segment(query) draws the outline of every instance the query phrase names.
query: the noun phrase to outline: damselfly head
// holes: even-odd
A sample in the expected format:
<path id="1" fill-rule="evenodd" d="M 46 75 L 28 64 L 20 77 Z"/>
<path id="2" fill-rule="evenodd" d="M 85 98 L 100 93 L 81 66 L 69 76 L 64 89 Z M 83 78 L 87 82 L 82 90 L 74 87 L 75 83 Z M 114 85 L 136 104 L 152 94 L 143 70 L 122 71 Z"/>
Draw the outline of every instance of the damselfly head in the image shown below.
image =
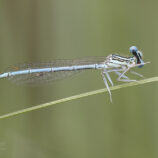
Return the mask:
<path id="1" fill-rule="evenodd" d="M 138 51 L 137 47 L 135 46 L 131 46 L 129 49 L 129 50 L 132 54 Z"/>
<path id="2" fill-rule="evenodd" d="M 136 64 L 140 64 L 139 65 L 138 67 L 142 67 L 144 63 L 143 58 L 142 60 L 143 55 L 141 51 L 138 50 L 136 46 L 131 46 L 129 50 L 130 50 L 130 51 L 134 56 L 136 59 Z"/>

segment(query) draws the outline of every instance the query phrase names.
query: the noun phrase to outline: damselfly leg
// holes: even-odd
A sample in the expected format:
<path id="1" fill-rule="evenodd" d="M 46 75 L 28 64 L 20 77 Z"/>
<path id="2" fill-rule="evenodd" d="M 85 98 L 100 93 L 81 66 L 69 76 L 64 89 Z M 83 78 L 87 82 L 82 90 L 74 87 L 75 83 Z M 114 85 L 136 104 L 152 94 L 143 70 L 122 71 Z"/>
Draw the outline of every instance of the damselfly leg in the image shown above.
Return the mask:
<path id="1" fill-rule="evenodd" d="M 119 76 L 123 73 L 120 73 L 120 71 L 124 71 L 124 69 L 120 68 L 122 69 L 113 69 L 106 71 L 109 72 L 113 72 L 117 75 Z M 122 78 L 129 79 L 126 75 L 123 75 Z"/>
<path id="2" fill-rule="evenodd" d="M 128 80 L 124 79 L 120 79 L 125 77 L 122 76 L 124 76 L 127 71 L 128 73 L 128 71 L 133 74 L 138 76 L 144 78 L 144 76 L 138 73 L 133 71 L 129 71 L 132 67 L 133 68 L 137 66 L 140 67 L 138 66 L 142 66 L 151 62 L 147 62 L 145 63 L 139 64 L 135 64 L 127 67 L 125 68 L 122 74 L 120 74 L 117 80 L 119 81 L 128 82 L 134 82 L 137 80 L 133 80 L 127 79 Z"/>
<path id="3" fill-rule="evenodd" d="M 126 79 L 122 79 L 125 74 L 125 73 L 129 71 L 131 67 L 127 67 L 127 69 L 126 67 L 122 74 L 120 74 L 120 75 L 117 79 L 118 81 L 127 82 L 135 82 L 137 80 Z"/>
<path id="4" fill-rule="evenodd" d="M 109 74 L 109 72 L 113 72 L 117 75 L 118 75 L 117 81 L 118 79 L 118 81 L 127 82 L 134 82 L 137 80 L 132 80 L 128 78 L 130 77 L 128 77 L 124 74 L 128 72 L 128 71 L 131 73 L 136 75 L 140 77 L 142 77 L 144 76 L 138 73 L 133 71 L 129 71 L 130 69 L 131 68 L 132 68 L 132 66 L 130 67 L 126 67 L 122 66 L 122 67 L 118 69 L 113 69 L 107 70 L 105 69 L 101 71 L 103 72 L 101 72 L 103 80 L 108 91 L 110 96 L 110 100 L 112 103 L 112 98 L 110 88 L 108 84 L 108 80 L 110 83 L 112 87 L 114 85 L 111 78 Z"/>
<path id="5" fill-rule="evenodd" d="M 115 71 L 115 74 L 119 76 L 122 74 L 118 71 Z M 130 79 L 125 75 L 123 75 L 122 78 L 126 79 Z"/>
<path id="6" fill-rule="evenodd" d="M 112 87 L 114 85 L 110 76 L 107 70 L 105 69 L 104 68 L 103 73 L 104 73 L 111 84 Z"/>
<path id="7" fill-rule="evenodd" d="M 104 75 L 105 73 L 102 70 L 101 73 L 104 83 L 110 96 L 110 100 L 112 102 L 112 95 L 111 95 L 111 92 L 106 78 L 105 75 Z M 110 83 L 113 81 L 111 80 Z M 108 77 L 107 78 L 109 79 Z M 110 76 L 109 76 L 110 77 Z M 110 79 L 111 79 L 111 78 Z"/>
<path id="8" fill-rule="evenodd" d="M 138 73 L 134 71 L 130 71 L 130 73 L 138 76 L 142 78 L 144 78 L 144 76 L 143 75 Z"/>

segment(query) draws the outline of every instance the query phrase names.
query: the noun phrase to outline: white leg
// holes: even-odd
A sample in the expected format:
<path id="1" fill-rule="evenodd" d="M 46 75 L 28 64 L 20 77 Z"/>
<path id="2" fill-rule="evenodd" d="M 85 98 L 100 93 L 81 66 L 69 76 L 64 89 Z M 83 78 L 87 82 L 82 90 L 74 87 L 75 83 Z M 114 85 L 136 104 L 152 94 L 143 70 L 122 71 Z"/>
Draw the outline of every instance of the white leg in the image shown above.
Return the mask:
<path id="1" fill-rule="evenodd" d="M 103 72 L 101 72 L 101 73 L 103 80 L 108 92 L 109 92 L 110 98 L 111 103 L 112 102 L 112 98 L 110 89 L 107 81 L 105 77 Z"/>
<path id="2" fill-rule="evenodd" d="M 104 68 L 103 73 L 104 73 L 111 84 L 113 86 L 114 85 L 112 81 L 110 76 L 106 70 Z"/>
<path id="3" fill-rule="evenodd" d="M 129 72 L 140 77 L 144 78 L 144 76 L 136 72 L 132 71 Z"/>
<path id="4" fill-rule="evenodd" d="M 117 79 L 118 81 L 127 82 L 135 82 L 136 80 L 125 79 L 121 79 L 128 70 L 129 72 L 130 67 L 127 67 L 121 75 L 120 73 L 120 75 Z"/>
<path id="5" fill-rule="evenodd" d="M 116 73 L 119 77 L 121 74 L 121 73 L 117 71 L 115 71 L 115 75 Z M 123 75 L 122 78 L 126 79 L 130 79 L 125 75 Z"/>
<path id="6" fill-rule="evenodd" d="M 119 76 L 122 74 L 118 71 L 124 71 L 124 69 L 122 68 L 120 69 L 115 69 L 105 71 L 107 72 L 113 72 Z M 129 79 L 126 75 L 123 75 L 122 78 Z"/>
<path id="7" fill-rule="evenodd" d="M 107 72 L 115 72 L 120 78 L 116 79 L 119 81 L 128 82 L 137 81 L 135 80 L 131 80 L 124 74 L 129 70 L 126 71 L 125 70 L 128 68 L 125 69 L 123 68 L 119 69 L 115 69 L 105 71 Z M 125 72 L 121 73 L 118 71 L 125 71 Z M 120 79 L 123 78 L 125 79 Z M 121 76 L 122 77 L 120 77 L 120 76 Z M 110 81 L 110 80 L 109 79 L 109 81 Z"/>

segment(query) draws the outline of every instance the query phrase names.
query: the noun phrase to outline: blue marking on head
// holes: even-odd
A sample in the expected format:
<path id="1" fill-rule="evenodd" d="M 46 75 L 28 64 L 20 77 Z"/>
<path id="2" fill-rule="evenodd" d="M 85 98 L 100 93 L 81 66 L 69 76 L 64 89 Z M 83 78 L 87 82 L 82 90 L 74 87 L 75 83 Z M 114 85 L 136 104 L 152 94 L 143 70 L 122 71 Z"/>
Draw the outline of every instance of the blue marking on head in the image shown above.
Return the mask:
<path id="1" fill-rule="evenodd" d="M 131 46 L 129 49 L 129 50 L 133 55 L 133 53 L 138 51 L 137 47 L 135 46 Z"/>

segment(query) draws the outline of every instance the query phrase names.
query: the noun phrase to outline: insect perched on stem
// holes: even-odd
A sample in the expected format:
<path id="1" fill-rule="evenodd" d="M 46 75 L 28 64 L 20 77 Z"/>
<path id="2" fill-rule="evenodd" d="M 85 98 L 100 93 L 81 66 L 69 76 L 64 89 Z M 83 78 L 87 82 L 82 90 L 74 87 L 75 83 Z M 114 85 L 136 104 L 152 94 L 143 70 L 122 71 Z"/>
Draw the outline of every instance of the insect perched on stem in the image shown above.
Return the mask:
<path id="1" fill-rule="evenodd" d="M 19 83 L 33 84 L 34 83 L 42 83 L 54 80 L 63 79 L 76 73 L 87 69 L 96 69 L 101 71 L 101 74 L 106 87 L 110 95 L 110 100 L 112 101 L 111 93 L 107 80 L 108 80 L 113 87 L 113 83 L 109 74 L 110 72 L 114 72 L 118 76 L 117 80 L 119 81 L 128 82 L 136 81 L 137 80 L 132 80 L 128 78 L 125 74 L 129 70 L 134 67 L 141 67 L 145 64 L 150 63 L 148 62 L 144 63 L 143 59 L 142 58 L 142 52 L 140 52 L 135 46 L 131 46 L 129 50 L 132 55 L 131 57 L 126 57 L 114 54 L 112 54 L 106 57 L 88 57 L 83 59 L 63 60 L 55 60 L 51 62 L 47 63 L 43 63 L 25 64 L 13 67 L 15 68 L 7 72 L 0 74 L 0 78 L 8 78 L 14 82 Z M 136 72 L 130 71 L 132 73 L 141 77 L 143 77 L 142 75 Z"/>

